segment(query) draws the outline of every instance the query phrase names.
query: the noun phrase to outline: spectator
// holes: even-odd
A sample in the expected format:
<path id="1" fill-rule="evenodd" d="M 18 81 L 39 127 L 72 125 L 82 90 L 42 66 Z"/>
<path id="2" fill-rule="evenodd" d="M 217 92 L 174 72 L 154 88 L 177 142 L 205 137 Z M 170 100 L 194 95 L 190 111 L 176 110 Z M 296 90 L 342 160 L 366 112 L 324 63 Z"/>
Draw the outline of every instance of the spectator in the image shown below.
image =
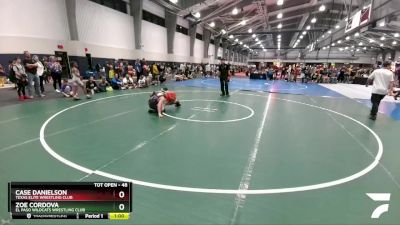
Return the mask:
<path id="1" fill-rule="evenodd" d="M 39 89 L 39 78 L 36 73 L 37 73 L 37 66 L 33 60 L 31 56 L 30 52 L 26 51 L 25 50 L 24 55 L 23 66 L 24 64 L 26 74 L 28 78 L 28 83 L 27 88 L 28 94 L 28 98 L 33 99 L 33 88 L 35 91 L 35 93 L 37 97 L 42 97 L 42 96 Z"/>
<path id="2" fill-rule="evenodd" d="M 139 79 L 142 74 L 142 65 L 139 60 L 136 60 L 135 63 L 135 67 L 134 65 L 136 72 L 137 80 L 139 80 Z"/>
<path id="3" fill-rule="evenodd" d="M 46 96 L 43 94 L 44 90 L 43 78 L 44 70 L 44 65 L 40 61 L 37 55 L 34 55 L 32 58 L 36 65 L 37 65 L 37 69 L 36 76 L 40 77 L 39 78 L 39 81 L 41 97 L 42 97 Z M 36 85 L 35 88 L 37 88 Z"/>
<path id="4" fill-rule="evenodd" d="M 0 87 L 4 87 L 6 79 L 5 72 L 3 67 L 0 63 Z"/>
<path id="5" fill-rule="evenodd" d="M 60 90 L 64 97 L 65 97 L 69 98 L 74 96 L 72 90 L 73 90 L 72 86 L 68 83 L 68 79 L 64 79 L 63 82 L 62 86 L 61 86 Z"/>
<path id="6" fill-rule="evenodd" d="M 93 93 L 97 93 L 99 92 L 97 84 L 94 80 L 93 76 L 90 76 L 89 80 L 86 83 L 86 91 L 88 94 L 93 96 L 95 94 Z"/>
<path id="7" fill-rule="evenodd" d="M 154 63 L 151 68 L 152 78 L 152 84 L 153 82 L 156 86 L 158 84 L 159 74 L 158 65 L 155 63 Z"/>
<path id="8" fill-rule="evenodd" d="M 368 83 L 373 81 L 373 85 L 371 99 L 372 107 L 369 118 L 372 120 L 376 120 L 377 114 L 381 100 L 389 93 L 393 93 L 394 73 L 390 70 L 391 66 L 391 62 L 384 62 L 382 68 L 380 69 L 376 69 L 368 78 L 367 87 Z"/>
<path id="9" fill-rule="evenodd" d="M 144 75 L 141 75 L 141 76 L 138 82 L 138 86 L 139 88 L 143 88 L 147 87 L 146 83 L 146 79 Z"/>
<path id="10" fill-rule="evenodd" d="M 123 82 L 119 79 L 119 75 L 116 73 L 114 77 L 111 81 L 111 86 L 113 89 L 114 90 L 119 90 L 123 89 L 121 90 L 125 89 L 123 85 Z"/>
<path id="11" fill-rule="evenodd" d="M 133 76 L 128 74 L 122 79 L 123 84 L 126 88 L 133 89 L 131 88 L 136 88 L 134 81 L 132 77 Z"/>
<path id="12" fill-rule="evenodd" d="M 19 98 L 20 101 L 23 101 L 28 98 L 26 95 L 25 91 L 25 87 L 27 84 L 27 76 L 25 71 L 25 67 L 22 65 L 21 64 L 21 60 L 22 59 L 18 58 L 15 60 L 15 64 L 14 64 L 12 69 L 14 72 L 16 78 L 17 90 L 17 91 Z"/>
<path id="13" fill-rule="evenodd" d="M 87 92 L 85 87 L 82 81 L 82 76 L 81 78 L 80 72 L 78 68 L 78 65 L 75 61 L 74 63 L 73 61 L 71 70 L 72 78 L 73 92 L 73 96 L 75 100 L 79 100 L 78 91 L 79 87 L 80 87 L 88 99 L 92 97 L 87 93 Z"/>
<path id="14" fill-rule="evenodd" d="M 99 84 L 98 83 L 98 88 L 100 92 L 105 92 L 107 91 L 107 87 L 110 86 L 110 85 L 106 79 L 104 78 L 106 77 L 101 77 L 101 80 Z"/>
<path id="15" fill-rule="evenodd" d="M 8 78 L 10 82 L 14 83 L 14 88 L 17 89 L 17 81 L 18 81 L 16 77 L 15 73 L 13 69 L 14 65 L 16 65 L 16 59 L 14 59 L 9 62 L 8 69 L 9 73 Z"/>
<path id="16" fill-rule="evenodd" d="M 51 56 L 50 58 L 50 62 L 48 68 L 50 69 L 50 73 L 53 81 L 53 87 L 56 92 L 60 92 L 61 86 L 62 67 L 61 65 L 55 56 Z M 57 88 L 57 83 L 59 87 L 59 89 L 57 89 Z"/>

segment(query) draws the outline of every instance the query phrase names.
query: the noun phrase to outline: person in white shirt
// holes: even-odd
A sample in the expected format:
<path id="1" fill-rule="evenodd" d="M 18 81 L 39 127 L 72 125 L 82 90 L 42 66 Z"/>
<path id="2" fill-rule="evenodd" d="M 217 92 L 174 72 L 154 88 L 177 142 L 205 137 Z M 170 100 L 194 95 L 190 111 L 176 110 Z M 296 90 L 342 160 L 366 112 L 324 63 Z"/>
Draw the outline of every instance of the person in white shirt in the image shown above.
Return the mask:
<path id="1" fill-rule="evenodd" d="M 379 105 L 381 101 L 388 93 L 391 94 L 393 93 L 394 79 L 394 73 L 390 70 L 391 66 L 391 62 L 384 62 L 383 67 L 378 69 L 374 70 L 368 78 L 367 85 L 366 84 L 367 87 L 369 83 L 373 82 L 372 92 L 371 99 L 372 107 L 369 118 L 372 120 L 376 120 Z"/>
<path id="2" fill-rule="evenodd" d="M 44 74 L 44 66 L 40 61 L 37 55 L 34 55 L 32 58 L 32 59 L 35 63 L 37 66 L 36 76 L 38 76 L 38 78 L 39 84 L 35 84 L 35 89 L 38 89 L 40 85 L 40 98 L 46 96 L 42 93 L 44 92 L 43 79 L 42 75 Z M 39 92 L 38 90 L 34 90 L 37 92 Z"/>

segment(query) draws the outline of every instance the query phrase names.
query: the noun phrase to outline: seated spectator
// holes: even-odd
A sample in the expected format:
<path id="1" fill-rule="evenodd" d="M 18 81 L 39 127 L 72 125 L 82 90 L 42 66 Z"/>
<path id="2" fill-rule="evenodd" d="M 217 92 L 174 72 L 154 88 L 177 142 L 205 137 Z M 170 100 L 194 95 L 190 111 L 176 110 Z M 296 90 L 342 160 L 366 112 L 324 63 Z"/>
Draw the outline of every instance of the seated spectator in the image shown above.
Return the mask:
<path id="1" fill-rule="evenodd" d="M 166 76 L 164 72 L 159 75 L 159 80 L 160 84 L 161 84 L 166 81 Z"/>
<path id="2" fill-rule="evenodd" d="M 94 80 L 93 76 L 90 76 L 89 80 L 86 83 L 86 90 L 88 94 L 94 95 L 94 93 L 98 93 L 99 92 L 97 84 Z"/>
<path id="3" fill-rule="evenodd" d="M 139 81 L 138 82 L 138 86 L 139 88 L 143 88 L 147 87 L 146 83 L 146 79 L 145 76 L 141 75 Z"/>
<path id="4" fill-rule="evenodd" d="M 105 77 L 101 77 L 101 80 L 99 84 L 98 83 L 98 88 L 99 92 L 105 92 L 107 91 L 107 87 L 111 86 L 110 85 L 106 79 Z"/>
<path id="5" fill-rule="evenodd" d="M 179 73 L 175 75 L 174 78 L 176 81 L 183 81 L 187 79 L 183 74 L 179 74 Z"/>
<path id="6" fill-rule="evenodd" d="M 136 88 L 136 86 L 132 77 L 132 75 L 127 74 L 123 79 L 122 81 L 124 86 L 130 89 L 135 88 Z"/>
<path id="7" fill-rule="evenodd" d="M 115 90 L 124 90 L 125 88 L 122 81 L 119 79 L 119 75 L 117 73 L 113 76 L 115 77 L 111 80 L 111 87 Z"/>
<path id="8" fill-rule="evenodd" d="M 68 83 L 68 79 L 64 79 L 63 82 L 62 86 L 61 87 L 61 92 L 65 98 L 66 97 L 69 98 L 73 96 L 72 86 Z"/>

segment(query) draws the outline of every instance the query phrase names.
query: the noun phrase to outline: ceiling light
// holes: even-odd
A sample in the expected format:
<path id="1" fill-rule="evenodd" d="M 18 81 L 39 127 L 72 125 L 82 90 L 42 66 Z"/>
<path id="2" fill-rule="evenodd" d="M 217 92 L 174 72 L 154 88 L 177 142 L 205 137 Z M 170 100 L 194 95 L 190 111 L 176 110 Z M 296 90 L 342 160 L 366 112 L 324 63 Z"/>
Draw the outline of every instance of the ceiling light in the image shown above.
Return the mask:
<path id="1" fill-rule="evenodd" d="M 362 48 L 365 50 L 367 50 L 367 47 Z"/>
<path id="2" fill-rule="evenodd" d="M 331 46 L 335 46 L 335 43 L 332 43 Z"/>
<path id="3" fill-rule="evenodd" d="M 380 40 L 384 41 L 386 39 L 383 35 L 380 39 Z"/>
<path id="4" fill-rule="evenodd" d="M 213 22 L 212 21 L 209 25 L 211 26 L 209 27 L 215 27 L 215 23 Z"/>
<path id="5" fill-rule="evenodd" d="M 339 48 L 339 51 L 343 51 L 344 49 L 343 48 Z"/>
<path id="6" fill-rule="evenodd" d="M 322 38 L 325 38 L 325 35 L 322 35 Z"/>
<path id="7" fill-rule="evenodd" d="M 236 38 L 235 41 L 236 42 L 240 41 Z"/>
<path id="8" fill-rule="evenodd" d="M 380 47 L 383 47 L 385 45 L 382 43 L 381 42 Z"/>
<path id="9" fill-rule="evenodd" d="M 362 46 L 364 44 L 361 42 L 357 45 Z"/>
<path id="10" fill-rule="evenodd" d="M 283 0 L 278 0 L 277 3 L 277 5 L 280 5 L 278 6 L 283 5 Z"/>
<path id="11" fill-rule="evenodd" d="M 255 38 L 256 38 L 256 34 L 253 34 L 252 37 Z"/>
<path id="12" fill-rule="evenodd" d="M 238 13 L 238 9 L 235 7 L 232 11 L 233 16 L 234 15 L 237 15 Z"/>
<path id="13" fill-rule="evenodd" d="M 282 24 L 280 22 L 277 27 L 279 29 L 283 28 L 282 27 Z"/>
<path id="14" fill-rule="evenodd" d="M 351 48 L 355 48 L 354 44 L 352 47 L 351 45 Z"/>
<path id="15" fill-rule="evenodd" d="M 349 47 L 345 47 L 346 51 L 348 48 Z"/>
<path id="16" fill-rule="evenodd" d="M 309 24 L 306 28 L 306 30 L 311 30 L 309 29 L 311 28 Z"/>
<path id="17" fill-rule="evenodd" d="M 316 23 L 317 19 L 314 17 L 313 19 L 312 17 L 311 23 Z"/>
<path id="18" fill-rule="evenodd" d="M 238 44 L 242 45 L 244 43 L 242 41 Z"/>
<path id="19" fill-rule="evenodd" d="M 248 31 L 248 33 L 252 33 L 252 29 L 250 28 Z"/>
<path id="20" fill-rule="evenodd" d="M 357 48 L 356 50 L 357 52 L 361 50 Z"/>
<path id="21" fill-rule="evenodd" d="M 246 25 L 247 20 L 246 22 L 246 20 L 242 20 L 240 23 L 240 25 L 244 25 L 242 26 Z"/>
<path id="22" fill-rule="evenodd" d="M 337 42 L 338 44 L 342 44 L 340 43 L 343 41 L 339 40 Z"/>
<path id="23" fill-rule="evenodd" d="M 328 49 L 331 47 L 329 46 L 325 47 Z"/>
<path id="24" fill-rule="evenodd" d="M 379 24 L 380 27 L 384 27 L 385 25 L 385 21 L 381 21 Z"/>
<path id="25" fill-rule="evenodd" d="M 395 33 L 394 36 L 395 37 L 399 37 L 400 35 L 399 33 Z"/>
<path id="26" fill-rule="evenodd" d="M 278 19 L 281 19 L 283 16 L 282 12 L 281 14 L 280 12 L 277 16 Z"/>
<path id="27" fill-rule="evenodd" d="M 326 8 L 325 5 L 321 5 L 319 8 L 319 10 L 320 12 L 325 11 Z"/>
<path id="28" fill-rule="evenodd" d="M 257 38 L 254 40 L 257 42 L 260 40 Z"/>
<path id="29" fill-rule="evenodd" d="M 333 32 L 330 30 L 329 29 L 328 34 L 331 34 Z"/>
<path id="30" fill-rule="evenodd" d="M 302 34 L 304 35 L 308 32 L 305 31 L 303 31 Z"/>
<path id="31" fill-rule="evenodd" d="M 226 30 L 222 29 L 221 32 L 222 34 L 226 34 Z"/>
<path id="32" fill-rule="evenodd" d="M 256 42 L 259 44 L 261 44 L 261 41 Z"/>
<path id="33" fill-rule="evenodd" d="M 327 48 L 325 47 L 321 48 L 324 50 Z"/>
<path id="34" fill-rule="evenodd" d="M 298 38 L 303 39 L 303 36 L 302 35 Z"/>
<path id="35" fill-rule="evenodd" d="M 359 33 L 357 32 L 353 35 L 356 37 L 360 36 L 359 35 Z"/>
<path id="36" fill-rule="evenodd" d="M 194 17 L 198 18 L 202 17 L 201 16 L 200 12 L 197 12 L 193 14 Z"/>
<path id="37" fill-rule="evenodd" d="M 370 44 L 371 43 L 376 42 L 372 39 L 369 39 Z"/>
<path id="38" fill-rule="evenodd" d="M 277 38 L 281 38 L 281 37 L 280 33 L 278 36 L 277 34 Z"/>
<path id="39" fill-rule="evenodd" d="M 338 29 L 341 27 L 338 25 L 336 25 L 335 28 Z"/>
<path id="40" fill-rule="evenodd" d="M 344 39 L 349 40 L 350 40 L 350 36 L 348 36 Z"/>
<path id="41" fill-rule="evenodd" d="M 268 50 L 264 49 L 262 50 L 265 52 Z"/>
<path id="42" fill-rule="evenodd" d="M 176 4 L 178 1 L 179 0 L 169 0 L 170 2 Z"/>
<path id="43" fill-rule="evenodd" d="M 229 38 L 232 39 L 235 37 L 232 35 L 230 35 Z"/>
<path id="44" fill-rule="evenodd" d="M 396 45 L 397 43 L 397 41 L 393 41 L 392 44 L 392 45 Z"/>

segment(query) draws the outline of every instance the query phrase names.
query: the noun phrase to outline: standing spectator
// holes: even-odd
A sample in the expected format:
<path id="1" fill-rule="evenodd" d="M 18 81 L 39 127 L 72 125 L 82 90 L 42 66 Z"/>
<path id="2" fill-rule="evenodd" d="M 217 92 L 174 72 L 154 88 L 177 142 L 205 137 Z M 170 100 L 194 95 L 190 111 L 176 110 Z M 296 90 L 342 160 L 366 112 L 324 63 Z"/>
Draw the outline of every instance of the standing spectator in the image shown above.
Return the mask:
<path id="1" fill-rule="evenodd" d="M 400 87 L 400 64 L 396 64 L 395 72 L 396 78 L 397 76 L 398 87 Z"/>
<path id="2" fill-rule="evenodd" d="M 40 89 L 41 97 L 42 97 L 46 96 L 43 94 L 44 90 L 43 79 L 44 69 L 44 65 L 40 61 L 37 55 L 34 55 L 32 58 L 36 65 L 37 65 L 37 69 L 36 76 L 40 77 L 39 78 Z M 35 88 L 36 90 L 36 85 Z"/>
<path id="3" fill-rule="evenodd" d="M 393 93 L 394 81 L 394 75 L 392 71 L 390 70 L 391 66 L 391 62 L 384 62 L 383 64 L 383 68 L 379 69 L 377 69 L 368 77 L 368 81 L 366 86 L 368 86 L 368 83 L 373 82 L 372 94 L 371 97 L 372 107 L 369 118 L 372 120 L 376 120 L 379 105 L 382 99 L 389 93 Z"/>
<path id="4" fill-rule="evenodd" d="M 136 60 L 135 62 L 135 66 L 134 67 L 136 71 L 137 80 L 139 80 L 139 79 L 142 74 L 142 66 L 140 62 L 140 60 Z"/>
<path id="5" fill-rule="evenodd" d="M 0 87 L 4 87 L 6 79 L 5 72 L 3 67 L 0 63 Z"/>
<path id="6" fill-rule="evenodd" d="M 62 67 L 61 65 L 55 56 L 51 56 L 50 59 L 50 63 L 48 67 L 50 69 L 50 73 L 53 81 L 53 87 L 56 92 L 60 92 L 61 86 Z M 57 83 L 59 87 L 59 89 L 57 89 L 57 88 Z"/>
<path id="7" fill-rule="evenodd" d="M 71 71 L 72 75 L 73 94 L 74 99 L 79 100 L 78 93 L 78 88 L 80 87 L 88 99 L 92 97 L 87 93 L 87 92 L 85 87 L 82 81 L 82 76 L 81 78 L 80 72 L 78 68 L 78 64 L 75 62 L 73 62 Z"/>
<path id="8" fill-rule="evenodd" d="M 229 96 L 228 83 L 229 82 L 228 78 L 229 74 L 229 69 L 230 71 L 229 65 L 225 64 L 225 60 L 223 57 L 221 60 L 221 63 L 219 67 L 219 73 L 221 89 L 221 96 Z"/>
<path id="9" fill-rule="evenodd" d="M 25 67 L 22 65 L 21 64 L 21 59 L 19 58 L 18 57 L 15 61 L 15 63 L 12 68 L 13 71 L 16 79 L 17 91 L 19 98 L 20 101 L 23 101 L 28 98 L 26 95 L 25 91 L 25 87 L 27 84 L 27 76 L 25 71 Z"/>
<path id="10" fill-rule="evenodd" d="M 37 66 L 33 60 L 29 51 L 25 51 L 24 54 L 25 57 L 23 61 L 23 64 L 25 68 L 25 71 L 28 77 L 28 83 L 27 88 L 28 94 L 28 98 L 33 99 L 33 89 L 35 89 L 35 92 L 36 96 L 41 97 L 42 97 L 39 88 L 39 78 L 36 73 L 37 73 Z"/>
<path id="11" fill-rule="evenodd" d="M 114 66 L 112 62 L 110 62 L 107 64 L 108 70 L 108 80 L 109 82 L 113 79 L 115 75 L 115 71 Z"/>
<path id="12" fill-rule="evenodd" d="M 152 83 L 155 83 L 153 84 L 158 85 L 159 77 L 159 72 L 158 65 L 155 63 L 154 63 L 151 68 L 152 78 Z"/>

